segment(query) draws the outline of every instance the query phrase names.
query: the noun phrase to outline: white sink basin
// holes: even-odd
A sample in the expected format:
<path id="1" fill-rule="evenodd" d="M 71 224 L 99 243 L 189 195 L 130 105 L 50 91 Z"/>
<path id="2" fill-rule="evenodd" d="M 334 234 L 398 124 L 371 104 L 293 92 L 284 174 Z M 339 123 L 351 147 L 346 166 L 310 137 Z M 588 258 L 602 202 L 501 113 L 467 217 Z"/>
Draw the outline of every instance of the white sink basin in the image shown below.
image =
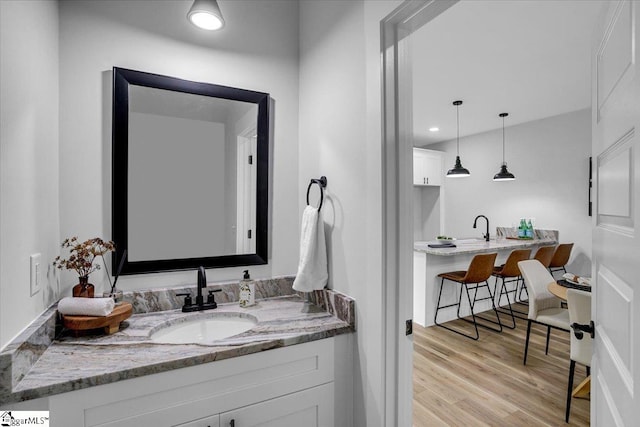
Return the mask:
<path id="1" fill-rule="evenodd" d="M 204 318 L 191 319 L 178 323 L 161 327 L 157 330 L 151 333 L 150 338 L 153 342 L 159 343 L 176 344 L 206 344 L 236 335 L 251 329 L 257 324 L 257 319 L 252 316 L 236 313 L 220 313 L 219 315 L 211 316 Z"/>

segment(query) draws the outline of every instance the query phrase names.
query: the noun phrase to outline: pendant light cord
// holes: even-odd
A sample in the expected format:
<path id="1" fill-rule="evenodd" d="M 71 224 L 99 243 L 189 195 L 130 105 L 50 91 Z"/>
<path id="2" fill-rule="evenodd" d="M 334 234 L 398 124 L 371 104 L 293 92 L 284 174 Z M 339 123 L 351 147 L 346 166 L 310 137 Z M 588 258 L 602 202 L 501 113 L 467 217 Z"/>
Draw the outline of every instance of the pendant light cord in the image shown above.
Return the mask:
<path id="1" fill-rule="evenodd" d="M 503 123 L 503 151 L 503 165 L 505 162 L 505 123 L 504 125 L 505 116 L 502 117 Z"/>
<path id="2" fill-rule="evenodd" d="M 456 105 L 457 117 L 457 154 L 459 157 L 459 105 L 460 104 Z"/>

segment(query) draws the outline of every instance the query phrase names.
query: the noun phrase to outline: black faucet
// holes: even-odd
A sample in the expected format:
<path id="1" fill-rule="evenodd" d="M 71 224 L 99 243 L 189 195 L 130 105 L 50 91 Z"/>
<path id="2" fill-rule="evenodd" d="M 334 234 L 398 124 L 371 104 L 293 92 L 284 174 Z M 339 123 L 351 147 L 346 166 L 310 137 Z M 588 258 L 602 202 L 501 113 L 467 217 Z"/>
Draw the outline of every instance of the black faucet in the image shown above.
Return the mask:
<path id="1" fill-rule="evenodd" d="M 201 306 L 204 302 L 202 291 L 203 288 L 206 288 L 206 272 L 204 267 L 200 266 L 198 269 L 197 284 L 197 288 L 196 305 Z"/>
<path id="2" fill-rule="evenodd" d="M 488 243 L 490 241 L 489 224 L 489 220 L 486 216 L 482 215 L 479 215 L 474 219 L 473 228 L 477 228 L 477 222 L 478 218 L 484 218 L 486 221 L 486 234 L 483 234 L 483 236 Z"/>
<path id="3" fill-rule="evenodd" d="M 197 285 L 197 294 L 195 304 L 192 304 L 190 293 L 184 293 L 176 294 L 176 296 L 185 296 L 184 306 L 182 308 L 182 312 L 189 312 L 206 310 L 211 309 L 215 309 L 217 306 L 213 293 L 215 292 L 219 292 L 223 289 L 208 290 L 209 293 L 206 304 L 203 299 L 202 290 L 207 287 L 205 267 L 201 266 L 198 268 Z"/>

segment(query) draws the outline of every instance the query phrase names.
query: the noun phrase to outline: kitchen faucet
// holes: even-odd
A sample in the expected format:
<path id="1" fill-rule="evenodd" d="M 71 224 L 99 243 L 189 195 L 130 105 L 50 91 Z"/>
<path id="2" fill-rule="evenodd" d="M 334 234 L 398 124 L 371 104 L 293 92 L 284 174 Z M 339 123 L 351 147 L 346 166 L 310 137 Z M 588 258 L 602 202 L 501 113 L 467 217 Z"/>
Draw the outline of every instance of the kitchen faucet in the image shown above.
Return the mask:
<path id="1" fill-rule="evenodd" d="M 477 228 L 477 222 L 478 218 L 484 218 L 486 221 L 486 234 L 483 234 L 483 236 L 488 243 L 490 241 L 489 224 L 489 220 L 486 216 L 482 215 L 479 215 L 474 219 L 473 228 Z"/>

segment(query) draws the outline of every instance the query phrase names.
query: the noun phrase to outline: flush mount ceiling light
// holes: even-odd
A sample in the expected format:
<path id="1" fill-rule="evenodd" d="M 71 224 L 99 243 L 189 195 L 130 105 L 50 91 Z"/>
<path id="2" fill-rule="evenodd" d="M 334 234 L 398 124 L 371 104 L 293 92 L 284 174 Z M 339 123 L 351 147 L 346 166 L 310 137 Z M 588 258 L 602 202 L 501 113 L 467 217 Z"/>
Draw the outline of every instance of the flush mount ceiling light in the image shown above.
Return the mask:
<path id="1" fill-rule="evenodd" d="M 187 15 L 190 22 L 201 29 L 210 30 L 216 30 L 220 29 L 224 26 L 225 22 L 220 11 L 217 0 L 194 0 L 193 4 L 190 9 Z"/>
<path id="2" fill-rule="evenodd" d="M 446 176 L 450 178 L 464 177 L 468 177 L 470 174 L 469 170 L 462 166 L 459 154 L 459 107 L 462 103 L 462 101 L 458 100 L 453 102 L 453 105 L 456 106 L 457 124 L 457 152 L 456 161 L 454 167 L 448 171 Z"/>
<path id="3" fill-rule="evenodd" d="M 502 137 L 503 158 L 499 173 L 495 174 L 493 178 L 494 181 L 508 181 L 515 180 L 515 176 L 507 170 L 507 164 L 505 160 L 505 132 L 504 119 L 509 113 L 500 113 L 498 117 L 501 117 L 503 122 L 502 125 L 502 130 L 503 139 Z"/>
<path id="4" fill-rule="evenodd" d="M 438 132 L 439 130 L 439 128 L 437 127 L 433 127 L 429 128 L 429 131 L 432 132 Z"/>

